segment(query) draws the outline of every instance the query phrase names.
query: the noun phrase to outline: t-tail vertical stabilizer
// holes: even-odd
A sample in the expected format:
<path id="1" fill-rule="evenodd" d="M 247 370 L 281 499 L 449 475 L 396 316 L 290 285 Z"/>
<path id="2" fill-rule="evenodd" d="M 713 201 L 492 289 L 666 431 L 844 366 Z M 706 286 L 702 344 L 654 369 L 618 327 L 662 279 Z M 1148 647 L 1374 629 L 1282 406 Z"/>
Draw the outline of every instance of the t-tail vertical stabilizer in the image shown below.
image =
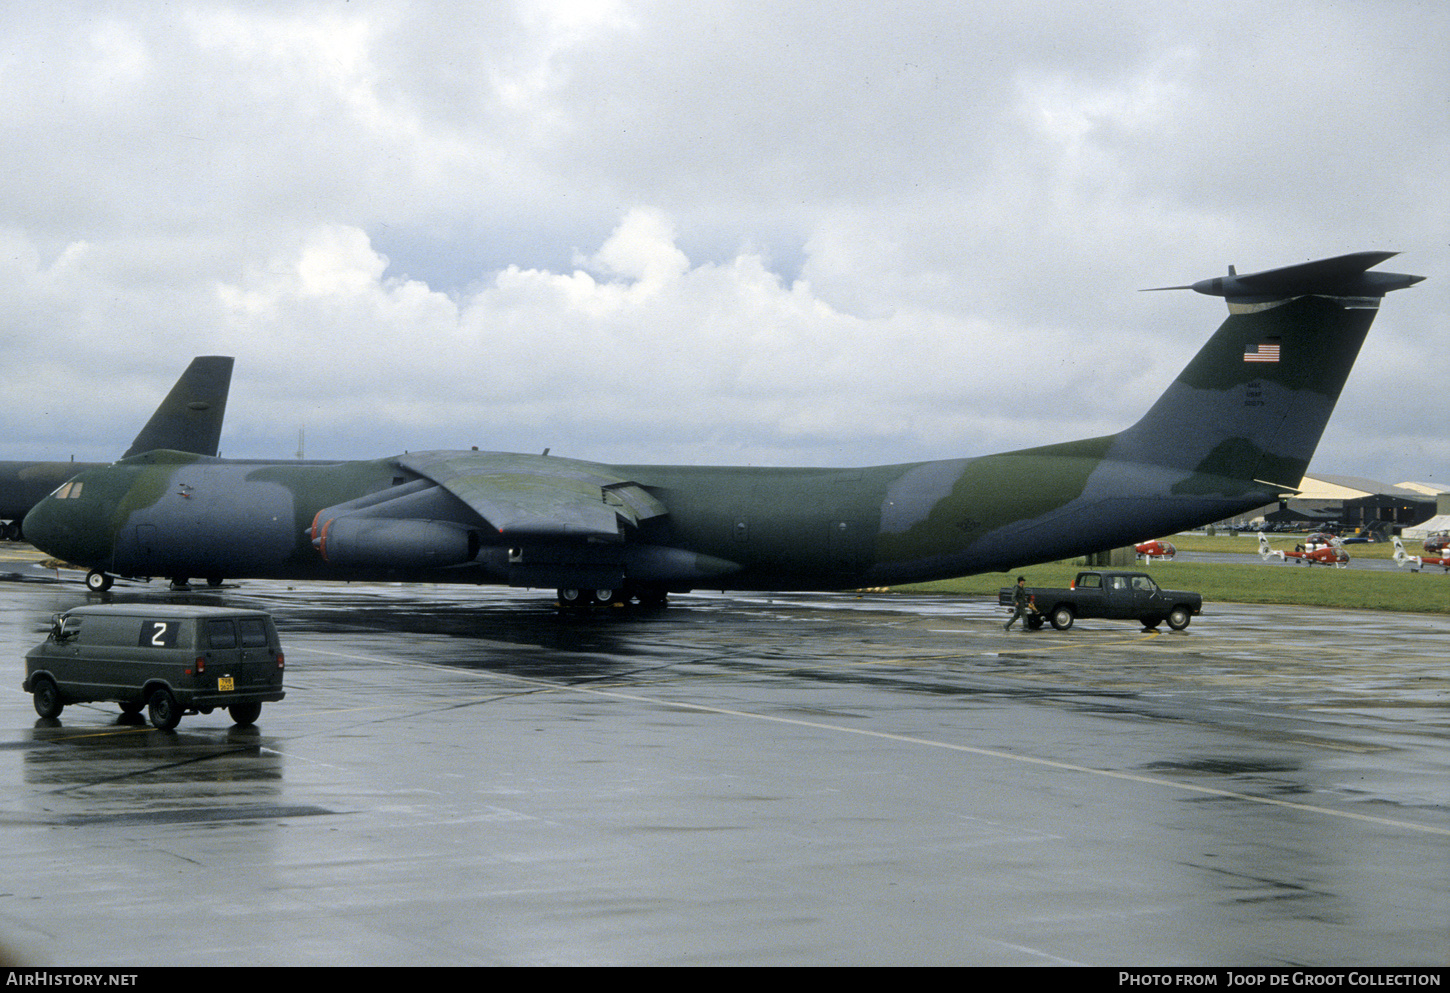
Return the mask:
<path id="1" fill-rule="evenodd" d="M 1273 502 L 1299 485 L 1384 294 L 1417 283 L 1424 277 L 1366 271 L 1391 255 L 1371 251 L 1244 275 L 1235 272 L 1180 288 L 1226 297 L 1230 315 L 1142 419 L 1119 434 L 974 460 L 966 473 L 980 478 L 971 491 L 976 507 L 988 507 L 993 494 L 1010 493 L 1019 513 L 977 517 L 987 523 L 967 565 L 978 572 L 1115 548 L 1231 517 Z"/>
<path id="2" fill-rule="evenodd" d="M 1363 252 L 1245 275 L 1235 273 L 1182 287 L 1225 298 L 1231 315 L 1142 420 L 1115 437 L 1108 458 L 1156 466 L 1191 474 L 1180 486 L 1214 492 L 1259 488 L 1292 490 L 1301 480 L 1385 293 L 1421 282 L 1422 276 L 1367 271 L 1396 253 Z"/>

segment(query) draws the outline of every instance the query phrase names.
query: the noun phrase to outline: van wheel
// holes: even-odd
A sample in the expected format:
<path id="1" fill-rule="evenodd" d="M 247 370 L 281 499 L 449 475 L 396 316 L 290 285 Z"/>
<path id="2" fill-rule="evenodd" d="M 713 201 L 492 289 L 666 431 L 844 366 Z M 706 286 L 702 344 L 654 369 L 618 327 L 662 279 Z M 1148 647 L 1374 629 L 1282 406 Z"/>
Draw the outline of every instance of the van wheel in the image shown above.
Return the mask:
<path id="1" fill-rule="evenodd" d="M 1066 631 L 1072 627 L 1074 620 L 1074 615 L 1071 607 L 1066 606 L 1062 606 L 1055 609 L 1051 616 L 1051 622 L 1054 628 L 1060 631 Z"/>
<path id="2" fill-rule="evenodd" d="M 254 724 L 260 715 L 262 708 L 262 702 L 257 702 L 233 704 L 228 709 L 233 721 L 238 725 L 245 726 Z"/>
<path id="3" fill-rule="evenodd" d="M 157 690 L 151 697 L 148 704 L 148 715 L 151 722 L 158 730 L 171 730 L 179 725 L 182 715 L 181 709 L 173 694 L 168 690 L 163 688 Z"/>
<path id="4" fill-rule="evenodd" d="M 40 718 L 53 719 L 60 715 L 64 706 L 57 687 L 51 679 L 42 677 L 36 681 L 33 691 L 33 700 L 35 709 Z"/>
<path id="5" fill-rule="evenodd" d="M 1170 627 L 1174 630 L 1183 630 L 1189 625 L 1191 618 L 1190 612 L 1185 607 L 1175 607 L 1168 616 L 1167 620 Z"/>
<path id="6" fill-rule="evenodd" d="M 144 703 L 136 701 L 124 701 L 119 703 L 119 707 L 123 714 L 132 715 L 139 714 L 144 708 Z"/>

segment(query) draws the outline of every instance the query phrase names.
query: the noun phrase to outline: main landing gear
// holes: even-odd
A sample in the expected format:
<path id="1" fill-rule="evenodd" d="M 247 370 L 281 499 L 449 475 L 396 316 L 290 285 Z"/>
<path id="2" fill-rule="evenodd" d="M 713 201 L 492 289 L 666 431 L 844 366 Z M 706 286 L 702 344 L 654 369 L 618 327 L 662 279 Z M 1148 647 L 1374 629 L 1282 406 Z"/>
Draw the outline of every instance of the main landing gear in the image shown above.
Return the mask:
<path id="1" fill-rule="evenodd" d="M 114 582 L 114 577 L 98 569 L 93 569 L 85 576 L 85 584 L 91 592 L 101 593 L 110 589 Z M 170 586 L 171 591 L 186 591 L 191 589 L 189 577 L 177 576 L 172 579 Z M 206 577 L 207 586 L 213 588 L 220 588 L 224 583 L 224 578 L 219 576 Z"/>
<path id="2" fill-rule="evenodd" d="M 667 590 L 651 586 L 627 584 L 622 589 L 596 589 L 562 588 L 557 590 L 558 604 L 561 609 L 583 609 L 596 606 L 623 607 L 635 604 L 646 607 L 663 607 L 667 605 Z"/>

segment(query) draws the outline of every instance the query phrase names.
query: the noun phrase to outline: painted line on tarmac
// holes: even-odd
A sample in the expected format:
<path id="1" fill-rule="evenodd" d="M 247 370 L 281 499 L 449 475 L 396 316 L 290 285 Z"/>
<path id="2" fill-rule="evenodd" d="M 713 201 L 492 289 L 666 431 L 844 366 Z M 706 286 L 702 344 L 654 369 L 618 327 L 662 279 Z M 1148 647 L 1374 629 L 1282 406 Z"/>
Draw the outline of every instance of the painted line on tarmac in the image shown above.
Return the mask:
<path id="1" fill-rule="evenodd" d="M 570 692 L 657 706 L 836 732 L 940 749 L 1215 797 L 1289 809 L 1449 837 L 1450 829 L 1289 801 L 1128 772 L 1094 768 L 1061 761 L 894 733 L 688 702 L 674 701 L 593 686 L 576 686 L 512 675 L 461 669 L 427 661 L 407 661 L 355 654 L 311 650 L 321 654 L 361 661 L 416 668 L 430 668 L 453 675 L 500 682 L 509 682 L 557 692 Z"/>

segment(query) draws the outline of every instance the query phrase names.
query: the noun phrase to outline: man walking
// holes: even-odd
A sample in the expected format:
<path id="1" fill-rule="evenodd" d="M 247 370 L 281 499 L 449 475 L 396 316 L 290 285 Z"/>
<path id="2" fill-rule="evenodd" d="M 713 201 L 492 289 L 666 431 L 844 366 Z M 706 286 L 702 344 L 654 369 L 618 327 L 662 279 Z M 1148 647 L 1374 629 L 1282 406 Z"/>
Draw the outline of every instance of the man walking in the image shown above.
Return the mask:
<path id="1" fill-rule="evenodd" d="M 1024 618 L 1023 623 L 1024 630 L 1029 628 L 1025 616 L 1033 610 L 1030 597 L 1025 586 L 1025 576 L 1019 576 L 1013 596 L 1014 612 L 1004 626 L 1004 630 L 1009 630 L 1014 622 L 1019 618 Z"/>

